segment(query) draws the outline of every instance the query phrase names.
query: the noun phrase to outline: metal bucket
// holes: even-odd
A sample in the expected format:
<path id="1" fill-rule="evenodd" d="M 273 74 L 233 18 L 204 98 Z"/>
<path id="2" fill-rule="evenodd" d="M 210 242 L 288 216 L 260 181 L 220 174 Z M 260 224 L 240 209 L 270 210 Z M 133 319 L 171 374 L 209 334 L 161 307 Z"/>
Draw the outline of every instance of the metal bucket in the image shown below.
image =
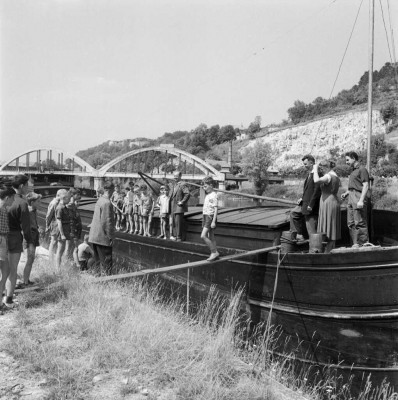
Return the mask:
<path id="1" fill-rule="evenodd" d="M 287 231 L 283 231 L 281 237 L 280 242 L 281 240 L 281 252 L 284 253 L 294 252 L 297 250 L 296 247 L 296 232 Z"/>
<path id="2" fill-rule="evenodd" d="M 324 243 L 326 239 L 326 234 L 324 233 L 317 233 L 313 234 L 309 234 L 309 253 L 323 253 L 324 251 Z"/>

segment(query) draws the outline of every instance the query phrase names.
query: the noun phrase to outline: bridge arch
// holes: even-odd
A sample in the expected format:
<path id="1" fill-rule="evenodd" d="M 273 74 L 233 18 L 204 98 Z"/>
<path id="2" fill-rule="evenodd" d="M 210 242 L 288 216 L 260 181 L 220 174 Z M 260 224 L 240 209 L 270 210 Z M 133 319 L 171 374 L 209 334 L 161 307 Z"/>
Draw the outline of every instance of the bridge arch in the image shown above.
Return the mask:
<path id="1" fill-rule="evenodd" d="M 75 171 L 75 165 L 82 173 L 93 174 L 96 170 L 91 165 L 78 156 L 63 150 L 52 148 L 39 148 L 26 151 L 11 159 L 4 163 L 0 168 L 0 173 L 11 172 L 31 173 L 44 172 L 40 169 L 55 170 L 58 172 L 68 172 Z M 54 159 L 55 155 L 57 155 L 57 160 Z"/>
<path id="2" fill-rule="evenodd" d="M 177 160 L 179 169 L 184 169 L 180 167 L 182 163 L 188 163 L 193 165 L 193 173 L 188 173 L 182 170 L 183 175 L 183 179 L 190 179 L 199 180 L 206 176 L 211 175 L 217 181 L 224 181 L 226 176 L 200 158 L 180 149 L 174 147 L 152 146 L 154 147 L 143 148 L 134 150 L 117 157 L 106 164 L 98 170 L 98 177 L 105 177 L 119 174 L 116 172 L 112 172 L 111 169 L 119 164 L 120 166 L 125 161 L 132 157 L 145 153 L 154 152 L 159 152 L 172 157 Z M 167 172 L 165 171 L 161 173 L 152 173 L 151 176 L 167 176 Z M 195 169 L 201 170 L 201 174 L 195 173 Z M 126 175 L 133 176 L 135 173 L 126 173 Z"/>

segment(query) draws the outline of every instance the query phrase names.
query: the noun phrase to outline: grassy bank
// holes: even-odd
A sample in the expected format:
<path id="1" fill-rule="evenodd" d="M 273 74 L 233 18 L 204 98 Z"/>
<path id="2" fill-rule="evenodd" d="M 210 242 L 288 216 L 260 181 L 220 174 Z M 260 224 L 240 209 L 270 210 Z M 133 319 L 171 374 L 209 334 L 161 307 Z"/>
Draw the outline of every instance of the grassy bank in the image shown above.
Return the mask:
<path id="1" fill-rule="evenodd" d="M 174 299 L 166 300 L 161 298 L 159 288 L 146 286 L 144 281 L 136 281 L 125 284 L 94 284 L 92 275 L 81 275 L 69 269 L 62 276 L 54 276 L 52 267 L 42 259 L 35 266 L 36 277 L 46 283 L 43 291 L 19 296 L 21 306 L 15 315 L 16 324 L 8 334 L 8 348 L 15 358 L 29 366 L 32 373 L 44 380 L 48 395 L 45 399 L 136 399 L 141 398 L 165 400 L 180 399 L 232 400 L 253 399 L 261 400 L 298 399 L 349 399 L 347 385 L 337 388 L 336 382 L 326 379 L 311 388 L 307 383 L 307 375 L 304 371 L 298 378 L 292 372 L 292 364 L 285 359 L 272 359 L 268 350 L 272 341 L 258 335 L 249 342 L 245 338 L 246 323 L 240 319 L 238 312 L 240 299 L 238 294 L 228 303 L 211 293 L 207 301 L 201 305 L 195 318 L 186 314 L 180 302 Z M 369 388 L 361 399 L 392 399 L 390 391 L 374 398 Z M 61 287 L 49 288 L 47 284 L 55 280 L 61 283 Z"/>

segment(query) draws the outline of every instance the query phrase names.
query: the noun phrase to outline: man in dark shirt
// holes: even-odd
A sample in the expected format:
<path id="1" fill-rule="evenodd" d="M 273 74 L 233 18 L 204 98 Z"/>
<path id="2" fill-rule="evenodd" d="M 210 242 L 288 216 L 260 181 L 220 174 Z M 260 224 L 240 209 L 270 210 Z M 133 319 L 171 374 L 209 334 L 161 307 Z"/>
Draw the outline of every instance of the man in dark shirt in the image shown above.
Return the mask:
<path id="1" fill-rule="evenodd" d="M 113 269 L 112 254 L 112 249 L 115 231 L 114 213 L 112 204 L 110 200 L 115 186 L 110 182 L 104 185 L 104 193 L 98 200 L 95 206 L 93 218 L 90 228 L 89 237 L 89 241 L 92 245 L 96 267 L 101 267 L 102 271 L 107 274 L 111 274 Z"/>
<path id="2" fill-rule="evenodd" d="M 358 154 L 354 152 L 348 152 L 345 154 L 346 160 L 346 164 L 350 166 L 353 170 L 349 177 L 348 190 L 340 196 L 344 200 L 348 195 L 347 216 L 347 223 L 354 248 L 359 247 L 368 242 L 369 238 L 368 234 L 367 217 L 367 194 L 369 187 L 369 174 L 366 168 L 360 164 Z"/>
<path id="3" fill-rule="evenodd" d="M 182 241 L 184 233 L 184 213 L 188 211 L 188 201 L 190 197 L 190 193 L 188 188 L 185 182 L 181 181 L 182 173 L 181 171 L 174 171 L 173 175 L 174 179 L 174 184 L 171 188 L 170 193 L 170 208 L 173 218 L 173 227 L 174 235 L 170 237 L 171 240 Z"/>
<path id="4" fill-rule="evenodd" d="M 297 201 L 298 205 L 290 212 L 290 231 L 297 234 L 297 239 L 301 240 L 304 239 L 308 239 L 309 234 L 317 233 L 317 228 L 319 205 L 321 193 L 320 184 L 314 182 L 313 171 L 315 160 L 313 156 L 307 153 L 302 159 L 304 166 L 308 172 L 304 185 L 302 198 Z"/>
<path id="5" fill-rule="evenodd" d="M 17 277 L 17 269 L 23 249 L 23 238 L 28 245 L 32 243 L 31 232 L 30 216 L 28 204 L 24 197 L 28 192 L 28 184 L 29 178 L 25 175 L 17 175 L 12 178 L 11 184 L 16 194 L 13 203 L 8 211 L 9 226 L 8 241 L 10 274 L 6 286 L 6 296 L 3 302 L 6 306 L 10 308 L 14 306 L 13 298 Z"/>

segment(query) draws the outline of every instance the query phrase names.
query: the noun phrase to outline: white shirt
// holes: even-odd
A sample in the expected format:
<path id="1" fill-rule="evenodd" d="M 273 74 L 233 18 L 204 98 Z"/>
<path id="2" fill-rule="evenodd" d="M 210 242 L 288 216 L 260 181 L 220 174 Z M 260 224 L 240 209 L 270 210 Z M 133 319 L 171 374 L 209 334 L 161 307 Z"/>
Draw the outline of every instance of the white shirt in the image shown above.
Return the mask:
<path id="1" fill-rule="evenodd" d="M 216 192 L 212 191 L 211 193 L 207 194 L 206 195 L 203 206 L 203 215 L 207 215 L 211 216 L 215 214 L 215 210 L 218 206 L 218 197 Z"/>

